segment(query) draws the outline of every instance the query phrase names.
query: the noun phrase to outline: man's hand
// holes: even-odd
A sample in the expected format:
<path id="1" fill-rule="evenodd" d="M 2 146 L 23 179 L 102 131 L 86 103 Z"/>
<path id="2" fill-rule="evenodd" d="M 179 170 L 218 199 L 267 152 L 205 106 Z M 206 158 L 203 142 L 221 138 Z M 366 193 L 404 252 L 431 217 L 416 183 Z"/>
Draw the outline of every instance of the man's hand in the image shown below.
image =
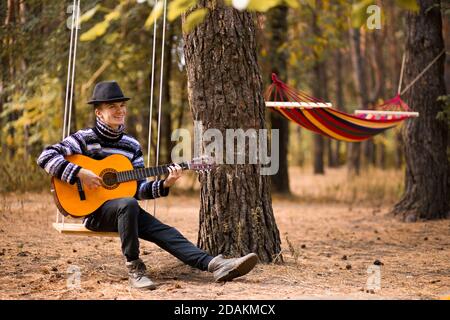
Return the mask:
<path id="1" fill-rule="evenodd" d="M 101 186 L 102 179 L 93 172 L 89 170 L 85 169 L 82 168 L 79 172 L 77 176 L 79 177 L 83 185 L 87 187 L 89 189 L 95 189 Z"/>
<path id="2" fill-rule="evenodd" d="M 181 167 L 177 164 L 176 164 L 169 166 L 168 169 L 170 173 L 164 182 L 164 188 L 168 188 L 172 186 L 181 176 L 183 171 Z"/>

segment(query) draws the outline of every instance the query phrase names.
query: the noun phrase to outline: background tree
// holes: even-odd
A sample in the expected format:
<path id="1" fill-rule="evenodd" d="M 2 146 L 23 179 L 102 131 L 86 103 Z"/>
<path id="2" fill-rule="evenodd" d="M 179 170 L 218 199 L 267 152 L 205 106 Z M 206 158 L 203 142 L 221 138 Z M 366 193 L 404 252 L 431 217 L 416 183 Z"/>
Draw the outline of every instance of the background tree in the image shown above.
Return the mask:
<path id="1" fill-rule="evenodd" d="M 218 1 L 199 1 L 198 8 L 208 7 L 209 12 L 204 21 L 191 32 L 185 34 L 185 53 L 187 70 L 189 102 L 194 120 L 203 122 L 204 130 L 211 128 L 219 129 L 225 137 L 225 129 L 265 129 L 264 113 L 265 109 L 262 80 L 257 60 L 254 15 L 248 12 L 239 12 L 235 9 L 225 6 Z M 245 164 L 241 165 L 231 165 L 225 164 L 219 166 L 215 173 L 200 175 L 201 189 L 201 199 L 199 235 L 198 245 L 214 255 L 221 253 L 233 256 L 241 255 L 250 252 L 256 252 L 262 262 L 270 262 L 280 255 L 280 238 L 272 209 L 269 177 L 260 175 L 260 165 Z M 248 155 L 248 144 L 244 152 Z"/>
<path id="2" fill-rule="evenodd" d="M 288 55 L 286 46 L 288 38 L 288 7 L 283 5 L 274 8 L 267 12 L 267 31 L 270 35 L 268 52 L 269 58 L 269 62 L 272 72 L 274 72 L 282 79 L 287 82 L 287 61 Z M 289 129 L 289 124 L 287 119 L 274 112 L 270 112 L 270 118 L 272 129 L 279 129 L 279 169 L 277 174 L 271 176 L 272 191 L 278 192 L 284 194 L 290 194 L 288 167 L 288 161 Z"/>
<path id="3" fill-rule="evenodd" d="M 407 121 L 403 135 L 405 145 L 406 165 L 405 192 L 402 198 L 394 207 L 393 213 L 401 217 L 406 221 L 414 221 L 418 219 L 434 219 L 447 217 L 449 213 L 450 195 L 448 180 L 449 176 L 449 163 L 447 154 L 448 142 L 448 127 L 445 122 L 437 118 L 438 113 L 443 111 L 445 104 L 437 99 L 446 94 L 444 78 L 444 56 L 442 56 L 415 84 L 407 93 L 407 102 L 412 109 L 420 112 L 420 117 L 414 121 Z M 417 0 L 421 10 L 417 13 L 408 13 L 407 19 L 406 64 L 405 83 L 410 83 L 444 48 L 442 33 L 442 22 L 440 0 Z"/>

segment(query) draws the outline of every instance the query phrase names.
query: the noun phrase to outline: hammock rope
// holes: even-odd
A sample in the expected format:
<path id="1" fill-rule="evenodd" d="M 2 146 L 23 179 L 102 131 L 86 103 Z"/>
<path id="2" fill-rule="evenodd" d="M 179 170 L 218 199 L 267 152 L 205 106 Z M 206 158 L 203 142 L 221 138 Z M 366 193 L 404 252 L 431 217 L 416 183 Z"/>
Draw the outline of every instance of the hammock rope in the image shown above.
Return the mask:
<path id="1" fill-rule="evenodd" d="M 414 80 L 402 91 L 401 91 L 400 95 L 402 95 L 412 87 L 431 67 L 445 52 L 445 47 L 430 63 L 426 66 L 422 72 L 418 74 Z"/>
<path id="2" fill-rule="evenodd" d="M 392 113 L 382 112 L 385 114 L 374 114 L 369 111 L 364 113 L 355 115 L 346 113 L 334 108 L 327 104 L 322 100 L 290 87 L 279 79 L 276 74 L 272 74 L 272 83 L 265 92 L 266 106 L 277 112 L 286 118 L 311 131 L 337 140 L 349 142 L 358 142 L 366 140 L 377 134 L 394 127 L 411 117 L 417 116 L 417 113 L 410 112 L 406 103 L 404 103 L 398 95 L 385 103 L 384 107 L 395 105 L 402 110 Z M 285 102 L 292 103 L 299 103 L 306 106 L 294 107 L 290 106 L 286 107 Z M 275 107 L 271 102 L 276 101 Z"/>

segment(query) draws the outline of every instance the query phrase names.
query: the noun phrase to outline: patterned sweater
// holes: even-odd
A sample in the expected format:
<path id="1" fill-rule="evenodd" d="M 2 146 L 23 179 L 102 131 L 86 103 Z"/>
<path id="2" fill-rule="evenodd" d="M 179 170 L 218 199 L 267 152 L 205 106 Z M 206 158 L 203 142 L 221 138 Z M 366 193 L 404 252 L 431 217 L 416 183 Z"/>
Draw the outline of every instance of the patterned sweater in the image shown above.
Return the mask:
<path id="1" fill-rule="evenodd" d="M 44 169 L 47 173 L 71 184 L 76 183 L 77 174 L 82 168 L 64 159 L 64 156 L 75 154 L 82 154 L 90 157 L 94 159 L 100 160 L 112 154 L 121 154 L 127 157 L 131 161 L 134 168 L 144 168 L 144 161 L 141 146 L 137 140 L 125 133 L 123 124 L 116 130 L 110 127 L 97 117 L 95 127 L 80 130 L 69 136 L 59 143 L 46 147 L 37 160 L 37 164 Z M 147 182 L 144 178 L 138 181 L 138 186 L 137 191 L 134 197 L 139 200 L 146 199 L 153 199 L 168 195 L 170 189 L 163 187 L 164 180 L 152 181 Z"/>

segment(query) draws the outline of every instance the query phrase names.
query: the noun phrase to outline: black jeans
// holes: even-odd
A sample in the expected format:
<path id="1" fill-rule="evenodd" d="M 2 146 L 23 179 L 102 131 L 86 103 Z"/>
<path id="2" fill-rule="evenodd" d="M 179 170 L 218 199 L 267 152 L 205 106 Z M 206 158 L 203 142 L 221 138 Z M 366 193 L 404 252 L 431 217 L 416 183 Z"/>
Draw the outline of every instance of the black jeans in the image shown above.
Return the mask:
<path id="1" fill-rule="evenodd" d="M 122 198 L 108 201 L 87 218 L 85 224 L 87 228 L 93 231 L 109 231 L 118 232 L 120 236 L 122 247 L 122 251 L 128 262 L 139 258 L 139 238 L 153 242 L 185 263 L 201 270 L 207 270 L 208 264 L 214 258 L 193 244 L 188 240 L 176 229 L 164 224 L 140 207 L 139 204 L 135 198 Z"/>

